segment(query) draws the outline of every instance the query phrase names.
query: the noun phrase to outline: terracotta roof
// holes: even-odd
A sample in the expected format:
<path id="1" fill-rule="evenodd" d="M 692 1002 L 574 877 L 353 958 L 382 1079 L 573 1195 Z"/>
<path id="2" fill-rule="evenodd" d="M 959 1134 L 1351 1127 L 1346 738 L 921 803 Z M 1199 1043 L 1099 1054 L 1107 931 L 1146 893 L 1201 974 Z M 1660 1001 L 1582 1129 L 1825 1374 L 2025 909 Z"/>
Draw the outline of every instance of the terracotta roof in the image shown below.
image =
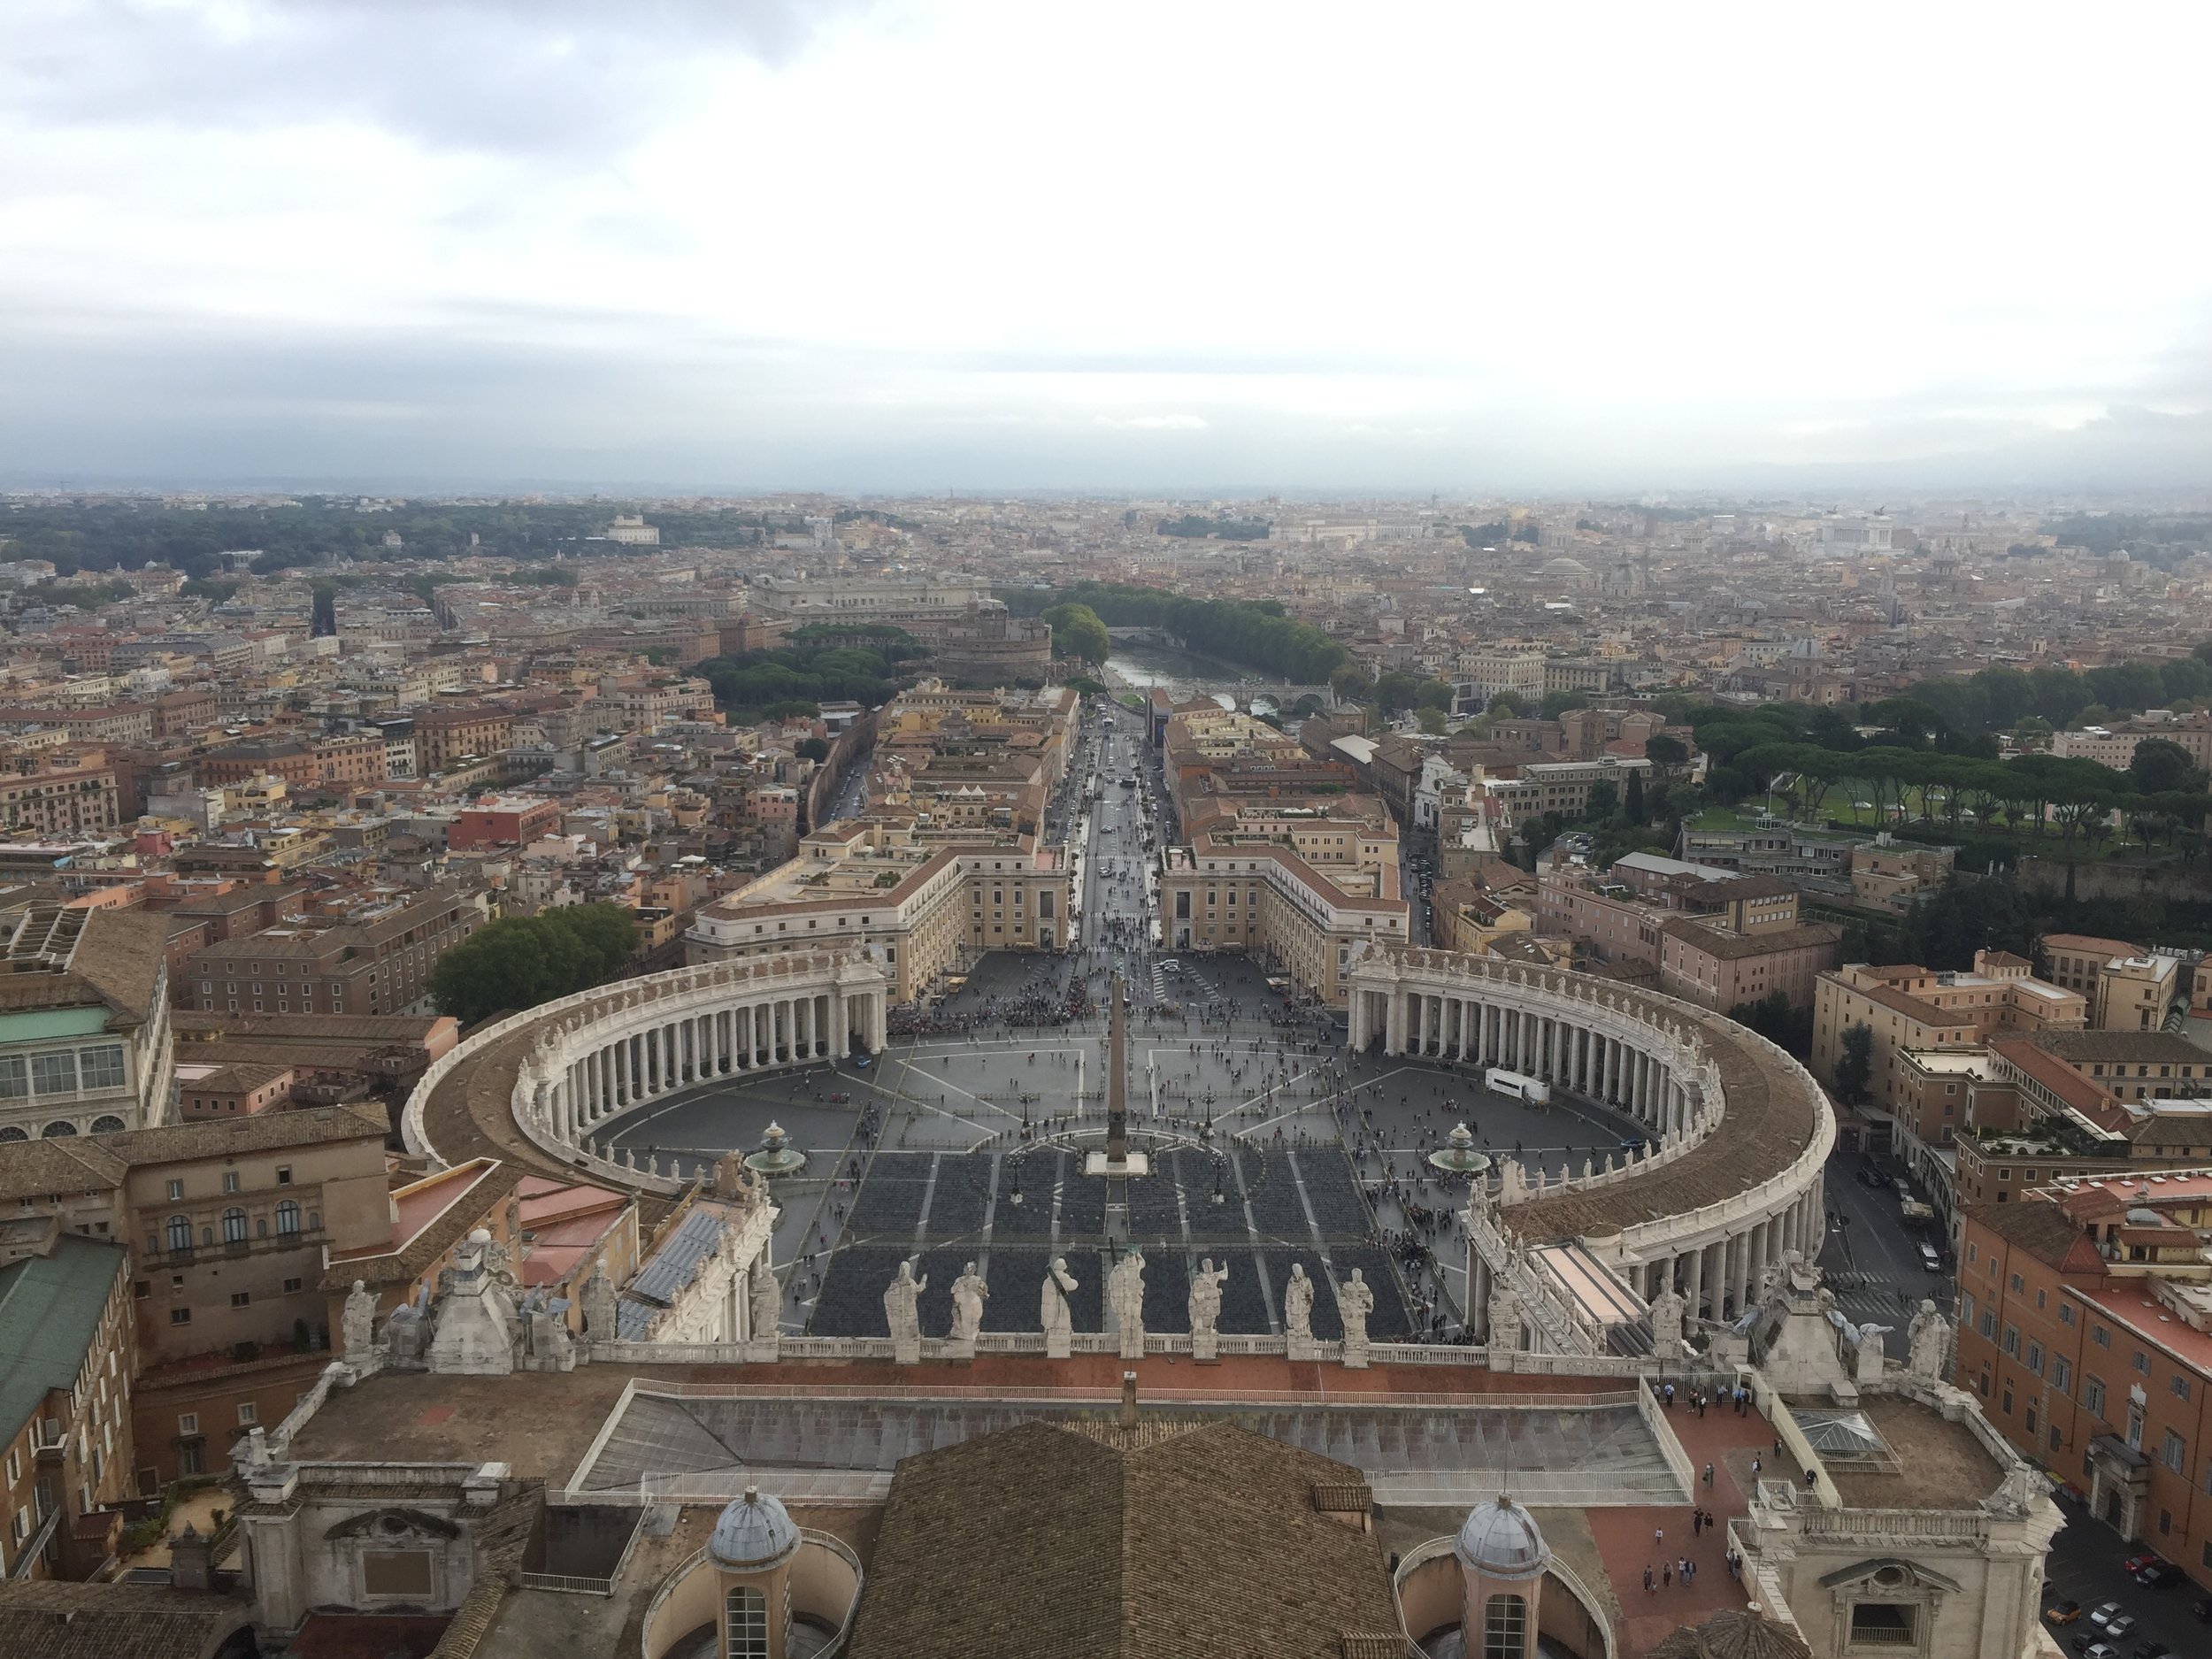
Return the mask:
<path id="1" fill-rule="evenodd" d="M 1731 1199 L 1784 1171 L 1812 1143 L 1829 1109 L 1823 1093 L 1773 1048 L 1728 1018 L 1672 998 L 1654 998 L 1657 1018 L 1695 1027 L 1719 1072 L 1726 1109 L 1723 1129 L 1655 1170 L 1590 1190 L 1555 1192 L 1512 1206 L 1509 1217 L 1516 1231 L 1532 1242 L 1556 1242 L 1584 1236 L 1601 1236 Z M 1638 990 L 1618 986 L 1612 995 L 1637 997 Z"/>
<path id="2" fill-rule="evenodd" d="M 1038 1421 L 903 1460 L 898 1467 L 848 1653 L 855 1659 L 951 1652 L 979 1659 L 1181 1659 L 1191 1653 L 1266 1654 L 1272 1659 L 1340 1659 L 1347 1639 L 1397 1631 L 1395 1603 L 1375 1537 L 1317 1509 L 1313 1486 L 1360 1484 L 1356 1470 L 1231 1425 L 1143 1424 L 1133 1433 L 1106 1422 L 1064 1426 Z"/>
<path id="3" fill-rule="evenodd" d="M 1784 1626 L 1747 1609 L 1724 1609 L 1694 1626 L 1682 1626 L 1649 1650 L 1646 1659 L 1812 1659 L 1812 1648 L 1800 1637 Z"/>
<path id="4" fill-rule="evenodd" d="M 65 1137 L 9 1143 L 0 1160 L 0 1200 L 29 1198 L 37 1202 L 49 1196 L 71 1196 L 88 1191 L 107 1191 L 119 1186 L 129 1166 L 127 1161 L 103 1144 L 104 1138 Z"/>
<path id="5" fill-rule="evenodd" d="M 201 1157 L 273 1150 L 372 1137 L 383 1141 L 389 1133 L 388 1118 L 380 1104 L 349 1104 L 257 1114 L 248 1118 L 208 1119 L 98 1136 L 98 1142 L 131 1164 L 157 1164 Z"/>
<path id="6" fill-rule="evenodd" d="M 1998 1237 L 2013 1248 L 2023 1249 L 2053 1268 L 2063 1268 L 2070 1256 L 2085 1248 L 2094 1256 L 2093 1244 L 2055 1203 L 2025 1198 L 2016 1202 L 1970 1205 L 1965 1208 L 1965 1220 Z"/>
<path id="7" fill-rule="evenodd" d="M 1663 922 L 1662 931 L 1719 960 L 1740 960 L 1803 949 L 1819 948 L 1840 943 L 1843 931 L 1839 924 L 1810 923 L 1747 935 L 1719 930 L 1700 923 L 1678 918 Z"/>
<path id="8" fill-rule="evenodd" d="M 2185 1064 L 2201 1068 L 2212 1063 L 2212 1056 L 2180 1034 L 2160 1031 L 2072 1030 L 2041 1032 L 2034 1037 L 2038 1045 L 2070 1064 L 2106 1063 L 2142 1064 Z"/>
<path id="9" fill-rule="evenodd" d="M 28 1580 L 0 1585 L 0 1651 L 12 1659 L 207 1659 L 232 1632 L 248 1624 L 250 1614 L 243 1603 L 214 1594 L 188 1594 L 164 1587 L 54 1580 Z"/>

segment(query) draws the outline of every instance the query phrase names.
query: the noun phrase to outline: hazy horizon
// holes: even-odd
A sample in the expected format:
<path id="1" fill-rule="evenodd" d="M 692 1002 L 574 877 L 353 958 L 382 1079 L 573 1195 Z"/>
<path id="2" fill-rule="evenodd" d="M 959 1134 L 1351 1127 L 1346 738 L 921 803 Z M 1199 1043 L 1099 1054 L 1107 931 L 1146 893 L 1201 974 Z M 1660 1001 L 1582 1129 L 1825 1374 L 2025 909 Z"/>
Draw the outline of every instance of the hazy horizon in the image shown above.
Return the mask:
<path id="1" fill-rule="evenodd" d="M 693 493 L 1267 495 L 1958 493 L 2124 495 L 2212 488 L 2212 228 L 2196 207 L 2193 69 L 2212 41 L 2212 12 L 2157 5 L 2098 20 L 1963 7 L 1820 17 L 1748 7 L 1532 14 L 1451 6 L 1131 5 L 1108 14 L 977 0 L 673 0 L 617 9 L 572 0 L 25 0 L 0 50 L 0 178 L 11 233 L 0 244 L 0 483 L 17 488 L 360 488 Z"/>

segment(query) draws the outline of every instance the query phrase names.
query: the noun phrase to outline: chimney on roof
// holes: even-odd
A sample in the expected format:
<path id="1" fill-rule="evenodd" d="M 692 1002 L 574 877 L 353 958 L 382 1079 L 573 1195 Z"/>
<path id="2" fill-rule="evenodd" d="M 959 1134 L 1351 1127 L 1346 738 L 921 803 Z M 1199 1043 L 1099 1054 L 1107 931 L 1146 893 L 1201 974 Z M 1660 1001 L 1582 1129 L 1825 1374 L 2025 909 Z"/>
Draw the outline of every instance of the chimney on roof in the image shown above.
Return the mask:
<path id="1" fill-rule="evenodd" d="M 1118 1420 L 1121 1427 L 1131 1430 L 1136 1427 L 1139 1421 L 1137 1397 L 1137 1373 L 1133 1370 L 1125 1370 L 1122 1375 L 1121 1394 Z"/>

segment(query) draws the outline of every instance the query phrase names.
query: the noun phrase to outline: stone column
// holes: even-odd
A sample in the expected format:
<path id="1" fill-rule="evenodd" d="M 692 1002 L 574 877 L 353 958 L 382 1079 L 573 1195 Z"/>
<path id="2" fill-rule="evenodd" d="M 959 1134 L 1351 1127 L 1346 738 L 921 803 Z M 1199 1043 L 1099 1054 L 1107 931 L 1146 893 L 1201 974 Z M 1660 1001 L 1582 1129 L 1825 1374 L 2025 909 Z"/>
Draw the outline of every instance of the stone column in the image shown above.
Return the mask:
<path id="1" fill-rule="evenodd" d="M 1402 991 L 1394 987 L 1389 991 L 1386 1016 L 1385 1054 L 1394 1055 L 1402 1053 L 1404 1045 L 1405 996 Z"/>
<path id="2" fill-rule="evenodd" d="M 1770 1258 L 1769 1254 L 1770 1238 L 1769 1225 L 1763 1221 L 1746 1235 L 1747 1248 L 1742 1294 L 1739 1306 L 1747 1307 L 1762 1283 Z"/>
<path id="3" fill-rule="evenodd" d="M 1683 1293 L 1692 1314 L 1696 1316 L 1701 1309 L 1703 1281 L 1703 1266 L 1706 1251 L 1701 1248 L 1688 1253 L 1686 1282 Z"/>

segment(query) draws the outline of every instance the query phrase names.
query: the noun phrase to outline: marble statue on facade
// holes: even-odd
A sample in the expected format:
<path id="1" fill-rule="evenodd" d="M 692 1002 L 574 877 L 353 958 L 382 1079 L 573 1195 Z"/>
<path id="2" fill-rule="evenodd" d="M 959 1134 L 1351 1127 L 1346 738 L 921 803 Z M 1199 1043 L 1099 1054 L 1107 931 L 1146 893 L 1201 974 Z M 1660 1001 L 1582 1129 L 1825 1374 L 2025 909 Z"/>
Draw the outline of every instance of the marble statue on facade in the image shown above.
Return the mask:
<path id="1" fill-rule="evenodd" d="M 1311 1314 L 1315 1295 L 1315 1284 L 1306 1274 L 1302 1263 L 1293 1262 L 1284 1296 L 1284 1319 L 1289 1357 L 1294 1360 L 1316 1358 L 1316 1346 L 1311 1329 Z"/>
<path id="2" fill-rule="evenodd" d="M 1227 1263 L 1217 1270 L 1210 1257 L 1202 1260 L 1198 1272 L 1194 1276 L 1188 1294 L 1187 1310 L 1194 1359 L 1210 1361 L 1217 1357 L 1217 1325 L 1222 1304 L 1222 1286 L 1228 1276 Z"/>
<path id="3" fill-rule="evenodd" d="M 902 1260 L 884 1296 L 887 1322 L 893 1345 L 895 1363 L 918 1364 L 921 1357 L 921 1340 L 918 1299 L 927 1285 L 926 1278 L 916 1279 L 911 1260 Z"/>
<path id="4" fill-rule="evenodd" d="M 952 1286 L 953 1321 L 948 1341 L 949 1357 L 972 1359 L 988 1293 L 987 1282 L 977 1271 L 976 1263 L 970 1261 Z"/>
<path id="5" fill-rule="evenodd" d="M 377 1305 L 377 1297 L 367 1289 L 364 1281 L 357 1279 L 353 1283 L 343 1307 L 342 1320 L 343 1356 L 347 1363 L 357 1365 L 369 1363 L 373 1356 L 373 1333 Z"/>
<path id="6" fill-rule="evenodd" d="M 1498 1369 L 1497 1357 L 1502 1355 L 1518 1354 L 1521 1348 L 1524 1325 L 1522 1303 L 1517 1292 L 1502 1278 L 1493 1281 L 1487 1309 L 1487 1344 L 1492 1358 L 1492 1369 Z"/>
<path id="7" fill-rule="evenodd" d="M 1067 1298 L 1078 1286 L 1078 1282 L 1067 1271 L 1064 1257 L 1054 1257 L 1041 1290 L 1041 1319 L 1046 1339 L 1048 1357 L 1066 1358 L 1071 1355 L 1071 1317 Z"/>
<path id="8" fill-rule="evenodd" d="M 755 1259 L 749 1271 L 751 1353 L 748 1356 L 775 1360 L 780 1335 L 782 1294 L 764 1248 Z"/>
<path id="9" fill-rule="evenodd" d="M 615 1288 L 604 1271 L 603 1263 L 595 1263 L 593 1273 L 580 1287 L 580 1302 L 586 1325 L 585 1334 L 588 1340 L 596 1342 L 613 1340 L 618 1333 L 617 1298 Z"/>
<path id="10" fill-rule="evenodd" d="M 1118 1333 L 1120 1356 L 1125 1359 L 1142 1358 L 1144 1351 L 1143 1298 L 1144 1294 L 1143 1270 L 1145 1263 L 1141 1252 L 1133 1248 L 1125 1253 L 1110 1273 L 1107 1288 Z"/>
<path id="11" fill-rule="evenodd" d="M 1670 1282 L 1650 1303 L 1650 1316 L 1655 1353 L 1663 1361 L 1681 1358 L 1686 1302 Z"/>
<path id="12" fill-rule="evenodd" d="M 1348 1281 L 1333 1286 L 1343 1331 L 1342 1356 L 1346 1367 L 1364 1368 L 1368 1363 L 1370 1345 L 1366 1323 L 1375 1306 L 1374 1292 L 1364 1281 L 1361 1269 L 1353 1267 Z"/>
<path id="13" fill-rule="evenodd" d="M 1932 1299 L 1924 1299 L 1908 1326 L 1909 1353 L 1908 1373 L 1918 1380 L 1932 1383 L 1947 1381 L 1953 1328 Z"/>

